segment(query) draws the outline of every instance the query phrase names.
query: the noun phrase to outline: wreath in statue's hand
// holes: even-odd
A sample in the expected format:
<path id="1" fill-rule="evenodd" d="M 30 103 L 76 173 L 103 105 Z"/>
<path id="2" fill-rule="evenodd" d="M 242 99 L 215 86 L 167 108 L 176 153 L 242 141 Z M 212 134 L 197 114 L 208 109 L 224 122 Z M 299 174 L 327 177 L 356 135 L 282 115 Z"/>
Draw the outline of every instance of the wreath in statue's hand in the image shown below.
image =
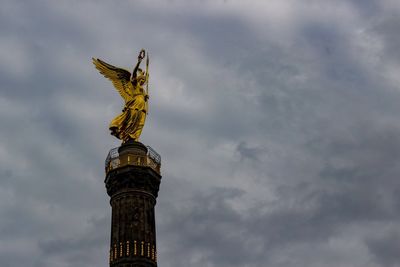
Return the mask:
<path id="1" fill-rule="evenodd" d="M 145 51 L 146 50 L 142 49 L 139 54 L 138 58 L 140 61 L 145 58 Z"/>

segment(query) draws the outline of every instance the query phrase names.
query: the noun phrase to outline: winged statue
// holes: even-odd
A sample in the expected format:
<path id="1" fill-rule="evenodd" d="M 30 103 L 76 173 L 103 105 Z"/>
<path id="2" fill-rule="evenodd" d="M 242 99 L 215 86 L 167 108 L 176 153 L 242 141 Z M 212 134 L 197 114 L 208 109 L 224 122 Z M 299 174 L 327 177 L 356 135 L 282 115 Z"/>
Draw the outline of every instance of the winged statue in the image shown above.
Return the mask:
<path id="1" fill-rule="evenodd" d="M 112 135 L 125 142 L 131 139 L 135 141 L 138 141 L 145 123 L 148 110 L 148 101 L 149 97 L 148 92 L 148 86 L 149 74 L 148 70 L 149 62 L 149 57 L 147 54 L 146 64 L 146 72 L 139 68 L 140 64 L 145 57 L 146 53 L 143 48 L 138 55 L 138 61 L 131 74 L 128 70 L 116 67 L 96 58 L 92 58 L 93 63 L 98 71 L 111 81 L 116 89 L 124 100 L 125 105 L 121 113 L 112 120 L 109 126 Z M 146 84 L 146 90 L 144 87 Z"/>

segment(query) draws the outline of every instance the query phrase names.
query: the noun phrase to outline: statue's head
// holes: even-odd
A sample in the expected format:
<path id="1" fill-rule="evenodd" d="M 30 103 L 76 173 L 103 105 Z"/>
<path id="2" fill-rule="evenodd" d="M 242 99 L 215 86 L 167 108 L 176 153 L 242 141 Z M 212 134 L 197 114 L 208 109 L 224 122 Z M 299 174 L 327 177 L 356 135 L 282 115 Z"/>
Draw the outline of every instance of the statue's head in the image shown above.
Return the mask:
<path id="1" fill-rule="evenodd" d="M 141 86 L 145 84 L 146 82 L 146 78 L 144 77 L 138 80 L 138 81 Z"/>
<path id="2" fill-rule="evenodd" d="M 146 76 L 142 69 L 138 68 L 137 73 L 136 81 L 141 85 L 144 85 L 146 81 Z"/>

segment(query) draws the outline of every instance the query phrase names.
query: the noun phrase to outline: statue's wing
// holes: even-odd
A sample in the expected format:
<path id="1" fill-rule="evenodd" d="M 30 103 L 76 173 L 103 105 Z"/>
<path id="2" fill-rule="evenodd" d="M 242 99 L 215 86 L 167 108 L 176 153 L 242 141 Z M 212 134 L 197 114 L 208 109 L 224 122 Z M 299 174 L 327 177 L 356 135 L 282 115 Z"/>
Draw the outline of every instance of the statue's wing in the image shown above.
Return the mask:
<path id="1" fill-rule="evenodd" d="M 129 101 L 129 100 L 132 95 L 132 85 L 130 81 L 131 76 L 130 72 L 124 69 L 113 66 L 99 59 L 92 58 L 94 64 L 97 70 L 107 78 L 111 80 L 114 86 L 118 91 L 122 97 L 125 101 L 125 102 Z"/>

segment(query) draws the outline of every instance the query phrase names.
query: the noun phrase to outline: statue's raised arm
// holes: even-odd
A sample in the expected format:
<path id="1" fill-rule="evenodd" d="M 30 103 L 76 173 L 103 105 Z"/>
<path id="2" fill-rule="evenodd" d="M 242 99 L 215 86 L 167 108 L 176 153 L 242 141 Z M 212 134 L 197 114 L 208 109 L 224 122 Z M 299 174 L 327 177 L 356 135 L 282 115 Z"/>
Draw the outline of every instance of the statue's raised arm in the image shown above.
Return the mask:
<path id="1" fill-rule="evenodd" d="M 138 55 L 138 61 L 133 70 L 132 74 L 127 70 L 113 66 L 99 59 L 93 58 L 93 63 L 102 75 L 111 80 L 114 86 L 126 102 L 121 114 L 114 118 L 111 122 L 109 127 L 112 135 L 125 142 L 131 139 L 137 141 L 141 134 L 146 119 L 148 104 L 147 106 L 148 96 L 148 81 L 149 75 L 148 71 L 149 61 L 148 55 L 146 62 L 146 73 L 140 68 L 140 64 L 147 54 L 143 48 Z M 143 87 L 146 83 L 146 92 Z"/>

